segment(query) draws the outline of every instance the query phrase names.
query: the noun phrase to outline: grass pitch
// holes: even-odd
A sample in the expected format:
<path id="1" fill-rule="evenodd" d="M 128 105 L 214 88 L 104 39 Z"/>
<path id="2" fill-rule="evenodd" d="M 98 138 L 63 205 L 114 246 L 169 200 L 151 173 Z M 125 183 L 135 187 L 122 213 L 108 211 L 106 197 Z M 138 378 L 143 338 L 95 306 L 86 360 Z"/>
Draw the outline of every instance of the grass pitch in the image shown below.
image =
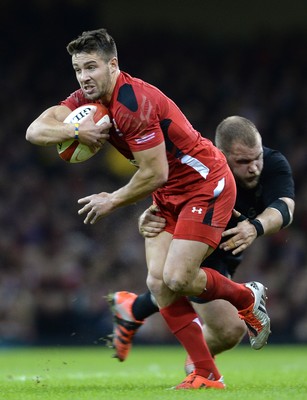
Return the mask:
<path id="1" fill-rule="evenodd" d="M 217 363 L 227 385 L 227 390 L 205 390 L 181 391 L 167 390 L 172 386 L 181 382 L 184 378 L 183 363 L 185 356 L 182 347 L 146 347 L 134 346 L 128 359 L 123 364 L 112 358 L 112 350 L 101 347 L 77 348 L 58 347 L 54 348 L 12 348 L 0 350 L 0 399 L 7 400 L 153 400 L 179 399 L 187 400 L 200 398 L 234 400 L 240 399 L 249 400 L 307 400 L 307 346 L 267 346 L 259 351 L 252 350 L 247 346 L 242 345 L 217 357 Z"/>

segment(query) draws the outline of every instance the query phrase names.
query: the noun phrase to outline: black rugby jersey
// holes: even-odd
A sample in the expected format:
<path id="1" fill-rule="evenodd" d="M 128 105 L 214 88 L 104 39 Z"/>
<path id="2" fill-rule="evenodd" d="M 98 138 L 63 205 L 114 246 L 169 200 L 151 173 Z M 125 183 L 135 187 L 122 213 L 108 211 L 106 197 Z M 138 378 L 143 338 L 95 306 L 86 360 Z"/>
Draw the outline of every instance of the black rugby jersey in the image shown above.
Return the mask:
<path id="1" fill-rule="evenodd" d="M 237 197 L 235 205 L 235 209 L 247 217 L 253 219 L 262 212 L 275 200 L 281 197 L 287 197 L 293 199 L 295 195 L 294 188 L 294 182 L 291 168 L 288 161 L 279 151 L 263 147 L 264 152 L 263 157 L 264 161 L 263 168 L 258 185 L 252 189 L 247 189 L 237 186 Z M 226 252 L 218 248 L 204 261 L 203 266 L 209 267 L 217 270 L 226 276 L 231 277 L 242 260 L 243 252 L 233 256 L 230 250 Z M 237 218 L 231 218 L 226 229 L 229 229 L 237 225 Z"/>

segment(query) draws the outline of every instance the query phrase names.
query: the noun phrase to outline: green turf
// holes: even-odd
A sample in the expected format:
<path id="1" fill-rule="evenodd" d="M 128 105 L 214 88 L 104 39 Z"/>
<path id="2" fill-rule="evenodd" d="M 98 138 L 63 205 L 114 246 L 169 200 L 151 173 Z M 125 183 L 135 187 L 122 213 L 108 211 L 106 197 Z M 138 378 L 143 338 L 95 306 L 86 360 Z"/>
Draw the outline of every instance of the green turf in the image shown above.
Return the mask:
<path id="1" fill-rule="evenodd" d="M 225 379 L 227 390 L 213 390 L 181 391 L 168 390 L 171 386 L 177 384 L 184 378 L 183 367 L 184 351 L 179 347 L 134 347 L 128 360 L 123 363 L 111 358 L 112 351 L 99 346 L 87 348 L 13 348 L 0 350 L 0 399 L 11 400 L 49 399 L 54 400 L 139 400 L 148 400 L 181 399 L 186 400 L 202 398 L 210 399 L 279 400 L 307 400 L 307 346 L 271 346 L 258 351 L 251 350 L 248 346 L 241 346 L 217 357 L 218 366 Z"/>

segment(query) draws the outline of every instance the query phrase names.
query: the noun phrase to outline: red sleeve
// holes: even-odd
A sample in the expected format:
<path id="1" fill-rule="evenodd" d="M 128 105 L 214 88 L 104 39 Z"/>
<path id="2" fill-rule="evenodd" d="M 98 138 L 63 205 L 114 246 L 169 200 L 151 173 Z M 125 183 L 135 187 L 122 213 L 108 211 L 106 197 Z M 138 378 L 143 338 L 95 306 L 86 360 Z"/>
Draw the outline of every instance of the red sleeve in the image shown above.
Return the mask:
<path id="1" fill-rule="evenodd" d="M 162 103 L 155 90 L 145 86 L 140 87 L 136 85 L 133 89 L 137 102 L 137 106 L 135 112 L 116 100 L 111 106 L 115 124 L 118 131 L 123 133 L 124 139 L 132 152 L 136 152 L 146 150 L 155 147 L 164 141 L 164 136 L 160 124 L 160 120 Z"/>
<path id="2" fill-rule="evenodd" d="M 84 96 L 81 89 L 79 89 L 71 94 L 64 100 L 60 102 L 60 105 L 64 105 L 71 109 L 72 111 L 81 106 L 85 104 L 89 103 L 89 102 Z"/>
<path id="3" fill-rule="evenodd" d="M 129 147 L 132 152 L 136 152 L 152 148 L 158 145 L 164 141 L 163 134 L 159 122 L 157 118 L 153 119 L 153 118 L 148 121 L 143 121 L 138 117 L 134 116 L 130 118 L 127 118 L 127 113 L 126 115 L 120 114 L 118 119 L 116 117 L 116 122 L 120 128 L 120 131 L 125 132 L 125 140 Z"/>

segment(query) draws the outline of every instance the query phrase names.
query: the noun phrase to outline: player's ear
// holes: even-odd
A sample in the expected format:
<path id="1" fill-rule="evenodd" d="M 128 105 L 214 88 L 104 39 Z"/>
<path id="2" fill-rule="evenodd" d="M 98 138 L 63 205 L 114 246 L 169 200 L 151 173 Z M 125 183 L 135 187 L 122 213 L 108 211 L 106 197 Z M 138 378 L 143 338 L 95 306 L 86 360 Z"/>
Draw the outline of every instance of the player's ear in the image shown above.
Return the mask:
<path id="1" fill-rule="evenodd" d="M 117 70 L 118 68 L 118 61 L 117 57 L 113 57 L 109 62 L 109 67 L 111 72 L 113 72 Z"/>

